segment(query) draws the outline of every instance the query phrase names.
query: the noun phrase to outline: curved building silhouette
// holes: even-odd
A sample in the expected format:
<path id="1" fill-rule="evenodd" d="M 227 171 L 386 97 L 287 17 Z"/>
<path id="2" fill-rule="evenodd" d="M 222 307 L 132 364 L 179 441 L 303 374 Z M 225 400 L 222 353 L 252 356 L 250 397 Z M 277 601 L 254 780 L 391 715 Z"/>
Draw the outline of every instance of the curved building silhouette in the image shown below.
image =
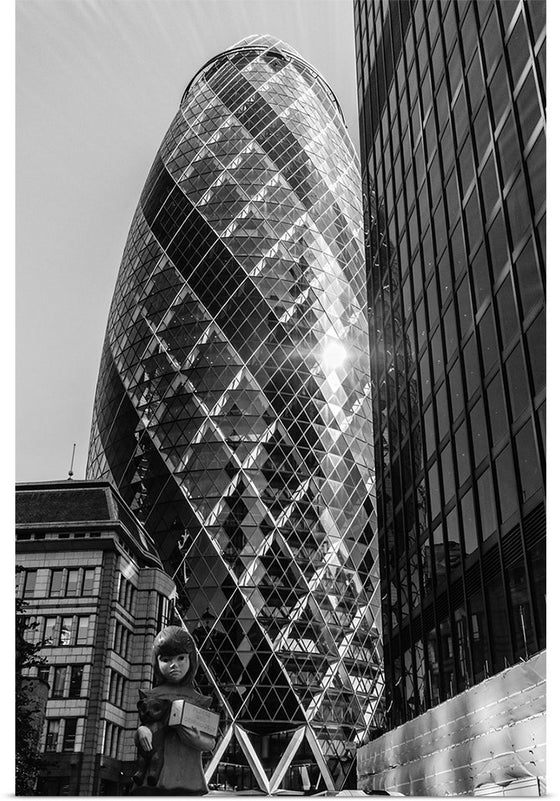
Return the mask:
<path id="1" fill-rule="evenodd" d="M 381 684 L 380 610 L 365 279 L 359 169 L 338 102 L 322 77 L 289 46 L 268 36 L 252 36 L 209 61 L 189 84 L 148 176 L 126 243 L 110 312 L 95 400 L 87 476 L 112 480 L 155 539 L 165 568 L 177 584 L 179 613 L 196 638 L 207 682 L 225 711 L 223 737 L 206 773 L 220 776 L 220 762 L 244 764 L 263 790 L 297 786 L 296 772 L 331 789 L 344 786 L 355 747 L 376 729 Z"/>

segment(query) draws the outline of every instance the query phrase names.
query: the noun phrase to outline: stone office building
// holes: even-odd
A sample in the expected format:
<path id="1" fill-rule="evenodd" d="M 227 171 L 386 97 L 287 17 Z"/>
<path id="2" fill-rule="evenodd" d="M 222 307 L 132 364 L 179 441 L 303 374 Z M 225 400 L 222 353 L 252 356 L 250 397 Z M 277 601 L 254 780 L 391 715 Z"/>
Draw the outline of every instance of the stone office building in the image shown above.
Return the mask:
<path id="1" fill-rule="evenodd" d="M 43 795 L 119 795 L 128 780 L 137 754 L 132 737 L 138 724 L 136 704 L 140 685 L 145 690 L 151 683 L 151 650 L 154 634 L 168 622 L 174 590 L 173 582 L 164 572 L 149 536 L 130 511 L 117 491 L 106 481 L 65 481 L 16 485 L 16 564 L 23 568 L 18 574 L 17 594 L 25 601 L 23 614 L 38 627 L 28 637 L 47 642 L 39 654 L 48 660 L 37 674 L 49 684 L 45 724 L 38 743 L 43 759 L 36 792 Z"/>

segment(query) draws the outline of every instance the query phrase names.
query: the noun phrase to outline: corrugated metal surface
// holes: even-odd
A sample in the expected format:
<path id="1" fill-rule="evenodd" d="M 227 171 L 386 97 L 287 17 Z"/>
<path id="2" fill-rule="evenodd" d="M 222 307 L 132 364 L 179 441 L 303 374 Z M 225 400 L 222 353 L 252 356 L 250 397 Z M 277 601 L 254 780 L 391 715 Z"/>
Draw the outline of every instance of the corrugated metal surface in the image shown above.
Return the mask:
<path id="1" fill-rule="evenodd" d="M 531 659 L 506 670 L 440 705 L 358 750 L 358 786 L 364 790 L 381 789 L 398 791 L 408 795 L 446 795 L 471 794 L 485 781 L 512 781 L 518 778 L 545 777 L 545 651 Z"/>
<path id="2" fill-rule="evenodd" d="M 546 794 L 546 787 L 537 778 L 533 777 L 527 779 L 517 779 L 507 786 L 502 786 L 495 784 L 487 784 L 475 789 L 474 795 L 478 797 L 501 796 L 528 797 L 533 797 Z"/>

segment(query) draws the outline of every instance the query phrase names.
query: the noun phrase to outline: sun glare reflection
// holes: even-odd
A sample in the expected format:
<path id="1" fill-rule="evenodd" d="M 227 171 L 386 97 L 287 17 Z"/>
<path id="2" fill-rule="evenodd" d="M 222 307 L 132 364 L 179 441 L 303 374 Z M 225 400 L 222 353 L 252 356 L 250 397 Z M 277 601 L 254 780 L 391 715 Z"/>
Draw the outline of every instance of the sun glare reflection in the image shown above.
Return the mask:
<path id="1" fill-rule="evenodd" d="M 343 343 L 336 339 L 330 339 L 325 345 L 322 352 L 322 362 L 325 369 L 330 370 L 340 368 L 346 360 L 348 356 L 347 350 Z"/>

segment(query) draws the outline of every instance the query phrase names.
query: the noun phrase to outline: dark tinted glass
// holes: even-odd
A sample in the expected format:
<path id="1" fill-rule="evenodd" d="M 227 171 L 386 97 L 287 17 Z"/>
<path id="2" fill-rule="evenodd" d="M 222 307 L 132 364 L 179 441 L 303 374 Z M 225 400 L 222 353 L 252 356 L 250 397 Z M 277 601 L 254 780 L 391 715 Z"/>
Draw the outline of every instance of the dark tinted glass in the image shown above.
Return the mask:
<path id="1" fill-rule="evenodd" d="M 531 192 L 536 212 L 539 212 L 545 202 L 546 196 L 546 149 L 545 134 L 541 132 L 527 159 Z"/>
<path id="2" fill-rule="evenodd" d="M 468 70 L 467 77 L 472 114 L 477 110 L 477 109 L 484 96 L 484 83 L 479 59 L 477 54 L 475 55 Z"/>
<path id="3" fill-rule="evenodd" d="M 441 510 L 441 500 L 439 484 L 439 480 L 437 466 L 437 462 L 435 462 L 428 472 L 428 477 L 430 492 L 430 496 L 431 516 L 432 520 L 435 519 Z"/>
<path id="4" fill-rule="evenodd" d="M 502 577 L 498 576 L 494 581 L 488 582 L 487 590 L 487 601 L 489 614 L 490 636 L 490 642 L 493 654 L 494 670 L 498 671 L 511 662 L 512 658 L 507 612 L 507 606 Z"/>
<path id="5" fill-rule="evenodd" d="M 502 173 L 506 180 L 517 172 L 521 165 L 521 156 L 520 152 L 516 126 L 513 114 L 509 113 L 498 137 L 498 148 Z"/>
<path id="6" fill-rule="evenodd" d="M 459 223 L 456 227 L 452 235 L 451 243 L 452 245 L 453 271 L 456 279 L 460 276 L 466 266 L 466 257 L 464 239 L 461 225 Z"/>
<path id="7" fill-rule="evenodd" d="M 546 335 L 545 312 L 543 311 L 538 316 L 529 329 L 527 335 L 527 340 L 529 348 L 530 360 L 530 368 L 533 381 L 535 394 L 544 389 L 546 380 Z"/>
<path id="8" fill-rule="evenodd" d="M 494 446 L 500 442 L 508 430 L 507 415 L 501 376 L 498 374 L 489 385 L 487 390 L 488 406 L 492 437 L 492 442 Z"/>
<path id="9" fill-rule="evenodd" d="M 545 27 L 546 19 L 546 0 L 527 0 L 527 5 L 529 12 L 530 19 L 532 24 L 534 34 L 536 39 Z"/>
<path id="10" fill-rule="evenodd" d="M 490 307 L 483 316 L 479 324 L 479 329 L 480 341 L 484 370 L 485 374 L 488 374 L 498 358 L 498 345 L 492 307 Z"/>
<path id="11" fill-rule="evenodd" d="M 388 161 L 389 173 L 382 180 L 402 181 L 407 202 L 399 201 L 399 186 L 394 187 L 398 215 L 408 205 L 418 217 L 403 224 L 412 254 L 419 254 L 410 293 L 420 349 L 415 361 L 421 390 L 409 379 L 407 397 L 416 398 L 412 412 L 424 416 L 426 453 L 409 449 L 407 410 L 391 421 L 385 413 L 380 421 L 401 453 L 400 465 L 415 462 L 404 483 L 420 487 L 411 502 L 420 525 L 406 527 L 401 520 L 400 479 L 395 475 L 386 530 L 388 554 L 400 531 L 413 531 L 423 547 L 417 554 L 419 575 L 413 604 L 408 567 L 395 564 L 394 601 L 386 611 L 393 616 L 393 630 L 387 638 L 387 664 L 396 668 L 389 682 L 402 688 L 402 713 L 390 712 L 394 726 L 422 710 L 413 691 L 425 686 L 432 705 L 543 647 L 543 609 L 533 577 L 530 549 L 542 534 L 539 521 L 544 423 L 544 308 L 545 166 L 544 27 L 545 5 L 526 0 L 471 0 L 451 2 L 428 0 L 412 5 L 418 34 L 426 30 L 431 63 L 417 52 L 425 43 L 410 36 L 407 48 L 410 66 L 422 69 L 407 82 L 419 99 L 416 119 L 402 106 L 404 127 L 412 126 L 417 136 L 413 175 L 405 179 Z M 418 604 L 423 607 L 412 635 L 400 625 Z M 402 274 L 391 275 L 382 265 L 377 279 L 389 286 L 402 285 Z M 412 265 L 409 250 L 394 242 L 405 270 Z M 394 364 L 384 353 L 391 349 L 390 339 L 379 341 L 384 364 Z M 385 13 L 400 3 L 380 0 Z M 394 128 L 390 132 L 394 148 L 402 146 Z M 386 202 L 393 196 L 381 186 Z M 393 236 L 391 226 L 379 235 Z M 522 522 L 521 512 L 535 517 Z M 516 564 L 523 553 L 523 570 Z M 498 527 L 504 546 L 498 545 Z M 402 386 L 397 368 L 395 380 Z"/>
<path id="12" fill-rule="evenodd" d="M 483 200 L 486 215 L 489 216 L 498 199 L 498 186 L 494 159 L 490 157 L 487 162 L 481 173 L 481 184 Z"/>
<path id="13" fill-rule="evenodd" d="M 467 229 L 467 235 L 470 253 L 474 252 L 482 236 L 483 228 L 483 220 L 481 215 L 480 206 L 477 193 L 476 188 L 472 191 L 465 207 L 465 214 Z"/>
<path id="14" fill-rule="evenodd" d="M 507 74 L 503 56 L 491 80 L 490 85 L 491 106 L 493 111 L 494 127 L 498 124 L 506 108 L 509 101 L 509 94 Z"/>
<path id="15" fill-rule="evenodd" d="M 452 415 L 452 419 L 455 421 L 465 409 L 465 405 L 463 393 L 461 372 L 460 367 L 460 362 L 458 359 L 449 372 L 449 389 L 451 401 Z"/>
<path id="16" fill-rule="evenodd" d="M 481 164 L 484 155 L 490 143 L 490 124 L 487 106 L 483 104 L 477 113 L 474 119 L 474 131 L 478 161 Z"/>
<path id="17" fill-rule="evenodd" d="M 417 338 L 418 346 L 418 351 L 421 350 L 426 340 L 426 319 L 425 310 L 423 302 L 421 302 L 418 307 L 416 313 Z"/>
<path id="18" fill-rule="evenodd" d="M 452 288 L 452 283 L 451 268 L 448 249 L 446 248 L 440 259 L 437 270 L 442 306 L 443 306 Z"/>
<path id="19" fill-rule="evenodd" d="M 469 187 L 474 177 L 474 166 L 472 149 L 470 140 L 467 140 L 464 145 L 459 156 L 460 171 L 463 196 Z"/>
<path id="20" fill-rule="evenodd" d="M 517 105 L 521 126 L 524 145 L 527 145 L 535 128 L 541 117 L 538 92 L 533 73 L 530 71 L 524 82 L 517 101 Z"/>
<path id="21" fill-rule="evenodd" d="M 490 295 L 491 285 L 492 281 L 490 271 L 490 266 L 487 258 L 485 246 L 481 246 L 478 250 L 472 261 L 471 272 L 474 290 L 476 308 L 478 309 Z"/>
<path id="22" fill-rule="evenodd" d="M 478 495 L 482 529 L 482 536 L 483 540 L 487 539 L 497 528 L 497 522 L 491 469 L 487 469 L 477 481 Z"/>
<path id="23" fill-rule="evenodd" d="M 534 629 L 530 624 L 530 600 L 524 561 L 520 560 L 514 565 L 506 569 L 506 584 L 509 596 L 511 613 L 511 621 L 513 629 L 513 636 L 514 658 L 526 659 L 537 650 L 536 638 Z"/>
<path id="24" fill-rule="evenodd" d="M 475 466 L 481 463 L 488 455 L 488 446 L 487 425 L 482 400 L 479 400 L 474 406 L 470 414 L 471 434 L 472 438 Z"/>
<path id="25" fill-rule="evenodd" d="M 515 420 L 527 411 L 529 404 L 529 392 L 527 380 L 527 374 L 520 344 L 513 351 L 506 361 L 506 372 L 508 385 L 509 395 L 512 411 L 513 420 Z"/>
<path id="26" fill-rule="evenodd" d="M 542 302 L 543 296 L 539 269 L 535 251 L 531 239 L 525 247 L 515 263 L 515 268 L 522 305 L 523 311 L 525 316 L 529 313 L 534 306 Z"/>
<path id="27" fill-rule="evenodd" d="M 444 177 L 448 176 L 450 168 L 454 162 L 454 146 L 452 136 L 451 124 L 449 122 L 444 129 L 440 138 L 442 161 Z"/>
<path id="28" fill-rule="evenodd" d="M 454 495 L 455 487 L 455 480 L 453 467 L 451 443 L 448 443 L 443 450 L 441 457 L 443 488 L 443 494 L 444 504 L 448 504 Z"/>
<path id="29" fill-rule="evenodd" d="M 490 8 L 490 14 L 482 36 L 484 56 L 485 59 L 487 72 L 490 73 L 491 70 L 502 51 L 502 44 L 495 11 L 491 3 L 484 3 L 484 5 Z"/>
<path id="30" fill-rule="evenodd" d="M 499 8 L 504 28 L 507 30 L 511 21 L 517 10 L 518 0 L 498 0 L 497 4 Z"/>
<path id="31" fill-rule="evenodd" d="M 529 57 L 528 39 L 523 16 L 524 15 L 520 15 L 515 25 L 507 45 L 508 55 L 514 83 L 514 86 L 519 79 L 528 61 Z"/>
<path id="32" fill-rule="evenodd" d="M 428 304 L 428 312 L 430 328 L 432 331 L 439 321 L 439 304 L 437 292 L 437 282 L 434 275 L 428 284 L 426 291 Z"/>
<path id="33" fill-rule="evenodd" d="M 435 433 L 435 428 L 433 414 L 433 407 L 431 403 L 427 408 L 424 414 L 424 432 L 426 451 L 427 458 L 429 459 L 435 449 L 435 444 L 436 440 Z"/>
<path id="34" fill-rule="evenodd" d="M 463 349 L 463 356 L 465 373 L 467 388 L 467 394 L 469 398 L 480 388 L 480 363 L 475 335 L 471 336 Z"/>
<path id="35" fill-rule="evenodd" d="M 474 4 L 470 3 L 460 8 L 460 13 L 464 13 L 461 22 L 461 41 L 465 63 L 469 64 L 474 52 L 477 38 L 477 24 L 475 19 Z"/>
<path id="36" fill-rule="evenodd" d="M 468 111 L 465 91 L 462 86 L 457 98 L 452 112 L 455 125 L 455 133 L 457 141 L 457 147 L 461 146 L 467 134 L 468 128 Z"/>
<path id="37" fill-rule="evenodd" d="M 471 303 L 469 283 L 466 277 L 459 286 L 456 293 L 458 308 L 459 323 L 462 337 L 468 332 L 472 325 L 473 321 L 473 312 Z"/>
<path id="38" fill-rule="evenodd" d="M 529 568 L 529 573 L 532 579 L 533 587 L 540 587 L 543 591 L 536 594 L 534 606 L 535 618 L 537 637 L 541 647 L 544 647 L 546 632 L 546 605 L 545 601 L 546 585 L 546 548 L 545 541 L 543 540 L 528 551 L 527 557 Z"/>
<path id="39" fill-rule="evenodd" d="M 457 183 L 457 177 L 454 171 L 448 179 L 445 189 L 449 221 L 452 227 L 458 218 L 460 213 L 460 201 Z M 456 258 L 461 259 L 463 247 L 462 242 L 456 239 L 457 244 L 455 250 L 457 250 L 457 254 Z M 455 275 L 459 275 L 461 271 L 461 261 L 455 263 Z"/>
<path id="40" fill-rule="evenodd" d="M 524 173 L 520 173 L 514 183 L 506 198 L 506 205 L 514 249 L 522 239 L 530 224 L 530 218 L 528 212 L 530 208 Z"/>
<path id="41" fill-rule="evenodd" d="M 536 491 L 542 488 L 542 483 L 533 428 L 530 420 L 519 432 L 515 438 L 515 445 L 517 461 L 519 470 L 522 495 L 522 499 L 524 502 L 530 499 Z"/>
<path id="42" fill-rule="evenodd" d="M 420 385 L 422 396 L 422 401 L 424 404 L 432 392 L 432 381 L 430 373 L 428 351 L 425 351 L 420 360 Z"/>
<path id="43" fill-rule="evenodd" d="M 468 445 L 468 440 L 466 423 L 462 423 L 454 436 L 458 475 L 459 479 L 459 487 L 463 484 L 470 475 L 470 461 Z"/>
<path id="44" fill-rule="evenodd" d="M 511 446 L 507 445 L 496 460 L 496 477 L 499 496 L 500 516 L 502 522 L 505 522 L 517 510 L 517 491 Z"/>
<path id="45" fill-rule="evenodd" d="M 444 326 L 445 344 L 448 362 L 457 348 L 458 342 L 455 309 L 452 303 L 444 314 Z"/>
<path id="46" fill-rule="evenodd" d="M 461 509 L 463 528 L 463 533 L 465 552 L 468 555 L 472 553 L 478 548 L 477 527 L 475 516 L 472 490 L 469 490 L 461 500 Z"/>
<path id="47" fill-rule="evenodd" d="M 431 341 L 432 363 L 433 369 L 434 383 L 437 383 L 443 371 L 444 365 L 442 341 L 440 329 L 437 329 L 434 334 Z"/>
<path id="48" fill-rule="evenodd" d="M 445 382 L 440 388 L 436 394 L 436 404 L 439 436 L 440 440 L 443 440 L 449 431 L 449 422 L 448 403 Z"/>
<path id="49" fill-rule="evenodd" d="M 519 331 L 519 325 L 516 313 L 516 307 L 514 299 L 511 279 L 509 274 L 497 293 L 497 302 L 499 326 L 502 340 L 502 345 L 505 347 Z"/>
<path id="50" fill-rule="evenodd" d="M 509 254 L 509 250 L 504 222 L 501 211 L 495 219 L 488 232 L 488 237 L 493 273 L 496 278 L 499 276 L 501 269 L 508 259 Z"/>

